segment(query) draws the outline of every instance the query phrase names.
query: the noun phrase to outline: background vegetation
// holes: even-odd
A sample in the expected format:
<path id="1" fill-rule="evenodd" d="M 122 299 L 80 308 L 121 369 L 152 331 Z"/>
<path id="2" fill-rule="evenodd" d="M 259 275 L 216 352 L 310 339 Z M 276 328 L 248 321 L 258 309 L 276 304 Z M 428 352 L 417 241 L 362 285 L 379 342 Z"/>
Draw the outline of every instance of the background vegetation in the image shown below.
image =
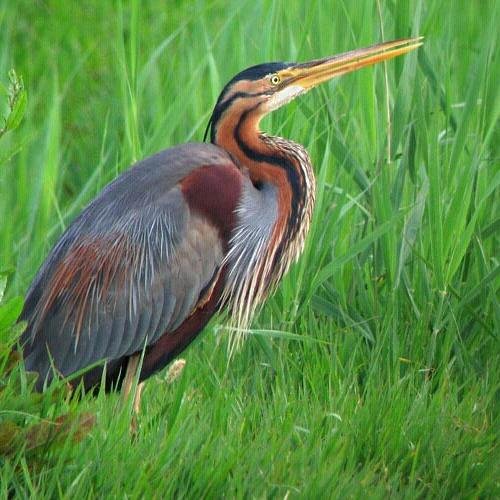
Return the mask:
<path id="1" fill-rule="evenodd" d="M 499 3 L 494 0 L 312 1 L 175 2 L 30 0 L 0 1 L 0 114 L 17 113 L 0 139 L 0 298 L 7 285 L 0 318 L 0 496 L 79 497 L 271 497 L 276 498 L 375 497 L 497 497 L 499 493 L 498 402 L 499 380 L 499 140 L 498 49 Z M 87 398 L 77 406 L 59 386 L 40 397 L 29 394 L 30 381 L 9 351 L 21 327 L 13 327 L 25 291 L 44 256 L 71 219 L 111 179 L 136 160 L 177 143 L 201 140 L 211 109 L 223 84 L 243 67 L 271 60 L 307 60 L 380 41 L 419 34 L 425 36 L 425 46 L 416 54 L 339 79 L 298 100 L 265 121 L 265 130 L 304 143 L 314 160 L 318 182 L 318 203 L 305 254 L 260 313 L 242 350 L 228 362 L 223 319 L 215 320 L 196 344 L 185 353 L 186 368 L 176 383 L 166 383 L 164 372 L 147 383 L 139 434 L 132 444 L 128 432 L 130 411 L 116 395 Z M 9 69 L 21 74 L 28 99 L 23 122 L 16 128 L 24 106 L 8 101 Z"/>

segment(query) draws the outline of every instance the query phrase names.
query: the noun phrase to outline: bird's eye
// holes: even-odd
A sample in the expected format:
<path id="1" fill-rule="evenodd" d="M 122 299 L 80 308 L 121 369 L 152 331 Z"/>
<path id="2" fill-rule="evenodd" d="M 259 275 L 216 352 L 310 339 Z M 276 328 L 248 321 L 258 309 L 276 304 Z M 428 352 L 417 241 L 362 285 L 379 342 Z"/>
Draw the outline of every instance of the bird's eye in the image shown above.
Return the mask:
<path id="1" fill-rule="evenodd" d="M 276 85 L 278 85 L 281 81 L 280 77 L 279 76 L 275 74 L 270 77 L 270 80 L 271 84 Z"/>

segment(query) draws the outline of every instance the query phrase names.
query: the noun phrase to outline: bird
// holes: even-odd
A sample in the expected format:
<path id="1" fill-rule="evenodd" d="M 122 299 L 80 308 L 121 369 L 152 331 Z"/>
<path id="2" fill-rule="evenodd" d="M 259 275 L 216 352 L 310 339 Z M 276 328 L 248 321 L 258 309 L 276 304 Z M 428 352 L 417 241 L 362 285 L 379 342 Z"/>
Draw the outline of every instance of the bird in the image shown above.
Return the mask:
<path id="1" fill-rule="evenodd" d="M 29 287 L 20 318 L 27 326 L 19 341 L 26 370 L 37 374 L 34 390 L 43 391 L 54 379 L 65 378 L 74 387 L 81 383 L 87 392 L 105 383 L 106 390 L 119 389 L 127 396 L 137 380 L 134 408 L 138 411 L 144 381 L 167 365 L 191 343 L 218 311 L 226 310 L 239 328 L 248 325 L 257 306 L 263 302 L 302 251 L 312 216 L 315 197 L 315 179 L 311 161 L 305 148 L 295 142 L 261 132 L 259 125 L 262 118 L 318 85 L 335 77 L 408 53 L 422 45 L 422 36 L 386 42 L 332 56 L 301 63 L 272 62 L 250 67 L 239 73 L 226 84 L 216 102 L 205 135 L 209 142 L 184 144 L 167 149 L 140 161 L 113 180 L 82 211 L 66 229 L 47 256 Z"/>

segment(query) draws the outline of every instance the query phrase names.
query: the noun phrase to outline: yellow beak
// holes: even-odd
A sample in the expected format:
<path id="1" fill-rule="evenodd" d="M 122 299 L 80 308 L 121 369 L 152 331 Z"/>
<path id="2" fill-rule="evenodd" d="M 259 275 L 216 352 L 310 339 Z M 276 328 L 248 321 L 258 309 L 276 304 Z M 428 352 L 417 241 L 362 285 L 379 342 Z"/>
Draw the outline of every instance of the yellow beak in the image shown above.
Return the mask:
<path id="1" fill-rule="evenodd" d="M 278 72 L 284 87 L 291 85 L 297 85 L 307 90 L 335 77 L 349 73 L 364 67 L 382 62 L 407 53 L 419 47 L 423 44 L 423 37 L 417 37 L 381 43 L 365 48 L 355 50 L 348 52 L 342 54 L 298 64 Z"/>

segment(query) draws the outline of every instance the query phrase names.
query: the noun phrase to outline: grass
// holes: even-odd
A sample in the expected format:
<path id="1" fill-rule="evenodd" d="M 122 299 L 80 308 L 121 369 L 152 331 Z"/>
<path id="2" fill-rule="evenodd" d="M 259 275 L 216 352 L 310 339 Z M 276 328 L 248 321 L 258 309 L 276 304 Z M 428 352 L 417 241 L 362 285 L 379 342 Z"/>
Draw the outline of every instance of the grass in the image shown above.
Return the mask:
<path id="1" fill-rule="evenodd" d="M 0 4 L 0 80 L 6 88 L 11 67 L 23 78 L 28 100 L 23 123 L 0 137 L 0 270 L 8 279 L 5 299 L 0 311 L 0 449 L 0 496 L 51 498 L 136 497 L 339 498 L 367 495 L 371 498 L 499 498 L 498 396 L 500 387 L 499 324 L 499 116 L 498 3 L 465 1 L 339 2 L 181 2 L 97 1 L 80 2 L 19 0 Z M 215 319 L 185 355 L 187 366 L 179 379 L 170 385 L 162 372 L 147 383 L 139 435 L 132 444 L 128 436 L 130 409 L 115 395 L 86 398 L 78 405 L 58 386 L 42 396 L 32 396 L 22 367 L 11 362 L 7 351 L 20 329 L 10 327 L 19 311 L 20 298 L 53 242 L 76 214 L 111 179 L 137 159 L 180 142 L 201 141 L 210 110 L 223 84 L 243 67 L 269 60 L 307 60 L 387 39 L 424 34 L 425 47 L 417 53 L 327 84 L 267 118 L 262 128 L 304 144 L 313 158 L 318 181 L 318 198 L 312 230 L 303 256 L 260 312 L 241 351 L 229 362 L 223 318 Z M 79 423 L 85 415 L 95 415 L 96 423 L 84 438 L 71 429 L 51 435 L 58 417 Z M 8 97 L 0 92 L 0 113 L 8 114 Z"/>

